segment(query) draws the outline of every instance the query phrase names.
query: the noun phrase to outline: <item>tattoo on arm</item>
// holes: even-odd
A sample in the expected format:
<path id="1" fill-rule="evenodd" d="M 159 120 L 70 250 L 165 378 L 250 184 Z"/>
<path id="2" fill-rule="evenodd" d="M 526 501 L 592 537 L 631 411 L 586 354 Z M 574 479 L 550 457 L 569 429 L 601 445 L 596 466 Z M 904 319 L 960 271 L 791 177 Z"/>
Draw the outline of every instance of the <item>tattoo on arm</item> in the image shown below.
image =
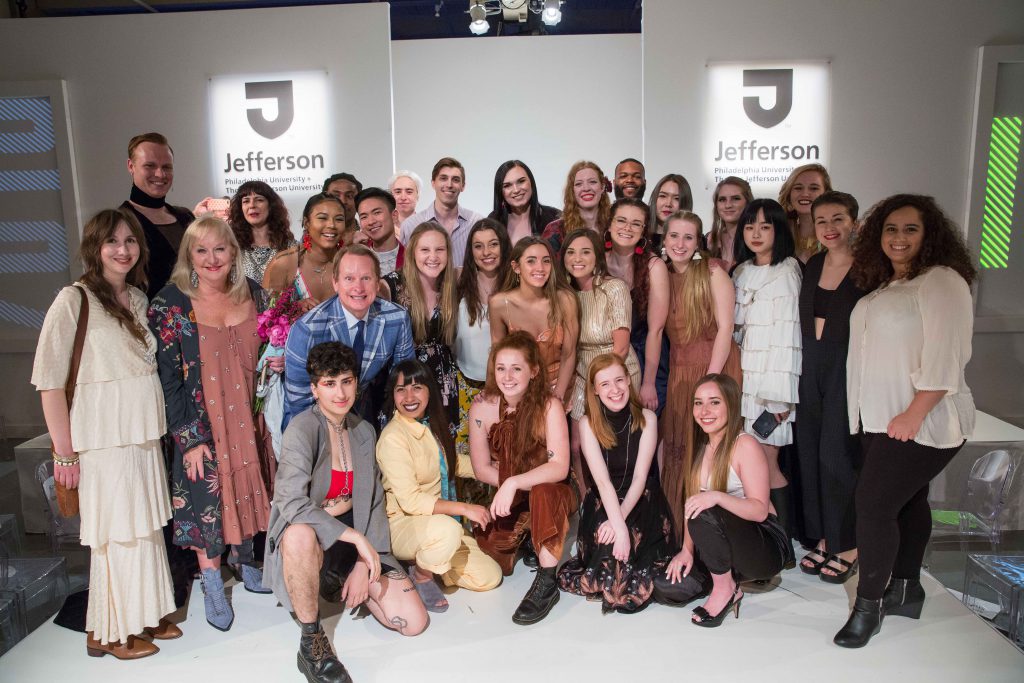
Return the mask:
<path id="1" fill-rule="evenodd" d="M 555 454 L 554 454 L 552 450 L 547 450 L 547 456 L 548 460 L 549 460 L 553 459 Z"/>
<path id="2" fill-rule="evenodd" d="M 479 428 L 482 427 L 482 421 L 479 419 L 475 419 L 476 426 Z"/>

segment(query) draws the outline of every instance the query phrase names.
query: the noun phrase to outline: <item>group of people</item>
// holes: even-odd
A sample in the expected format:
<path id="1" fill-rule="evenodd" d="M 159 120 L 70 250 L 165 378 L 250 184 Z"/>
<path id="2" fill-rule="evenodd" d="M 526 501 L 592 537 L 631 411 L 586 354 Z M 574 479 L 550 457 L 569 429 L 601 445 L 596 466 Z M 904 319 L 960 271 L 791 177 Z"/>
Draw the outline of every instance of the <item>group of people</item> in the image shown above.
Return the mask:
<path id="1" fill-rule="evenodd" d="M 201 579 L 207 622 L 227 631 L 235 618 L 220 567 L 224 557 L 245 590 L 273 594 L 301 623 L 298 667 L 310 681 L 350 680 L 319 623 L 319 598 L 367 609 L 383 626 L 413 637 L 449 606 L 445 586 L 483 592 L 498 587 L 521 557 L 537 574 L 511 619 L 518 624 L 538 623 L 567 591 L 602 603 L 603 612 L 635 613 L 653 602 L 679 606 L 703 598 L 690 619 L 711 628 L 739 610 L 745 581 L 767 581 L 795 563 L 793 538 L 807 548 L 799 570 L 837 584 L 860 572 L 856 603 L 834 642 L 845 647 L 865 646 L 887 615 L 919 617 L 925 595 L 918 578 L 930 529 L 927 484 L 955 455 L 973 428 L 974 404 L 963 374 L 971 353 L 973 264 L 959 231 L 931 197 L 902 194 L 882 200 L 861 220 L 856 199 L 835 189 L 821 165 L 797 167 L 776 199 L 754 198 L 746 181 L 729 176 L 715 187 L 709 232 L 692 209 L 692 188 L 679 173 L 662 177 L 645 203 L 645 167 L 632 158 L 618 164 L 610 181 L 595 163 L 581 160 L 568 171 L 561 210 L 540 204 L 532 171 L 516 159 L 500 165 L 494 179 L 494 208 L 487 218 L 459 205 L 466 170 L 449 156 L 432 168 L 433 203 L 417 214 L 420 177 L 401 171 L 384 188 L 365 187 L 350 173 L 333 174 L 305 205 L 296 242 L 282 199 L 265 182 L 246 182 L 227 203 L 207 197 L 193 212 L 165 203 L 173 181 L 173 151 L 164 136 L 150 132 L 129 142 L 130 199 L 88 221 L 81 241 L 84 277 L 59 293 L 42 327 L 32 381 L 41 393 L 59 484 L 80 489 L 83 543 L 92 549 L 87 645 L 89 654 L 136 658 L 158 651 L 150 640 L 182 635 L 166 616 L 182 603 L 191 573 L 170 570 L 191 559 Z M 257 318 L 287 294 L 305 312 L 290 326 L 282 355 L 263 354 Z M 283 373 L 283 405 L 274 411 L 255 400 L 257 374 Z M 68 406 L 64 391 L 74 354 L 82 354 L 74 402 Z M 563 564 L 572 516 L 579 514 L 575 549 Z M 87 324 L 84 350 L 73 349 L 76 328 Z"/>

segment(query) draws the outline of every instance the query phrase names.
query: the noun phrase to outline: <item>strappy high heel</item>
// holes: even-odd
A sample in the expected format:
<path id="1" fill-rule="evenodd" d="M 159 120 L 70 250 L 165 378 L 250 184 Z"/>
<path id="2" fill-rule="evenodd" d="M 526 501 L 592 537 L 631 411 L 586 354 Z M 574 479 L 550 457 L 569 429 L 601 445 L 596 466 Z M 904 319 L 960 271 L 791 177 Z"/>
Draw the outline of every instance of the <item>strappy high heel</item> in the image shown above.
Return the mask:
<path id="1" fill-rule="evenodd" d="M 718 614 L 712 617 L 704 607 L 700 606 L 694 609 L 692 613 L 698 618 L 698 621 L 690 621 L 695 625 L 702 627 L 711 628 L 717 627 L 721 625 L 730 610 L 734 612 L 736 618 L 738 618 L 740 604 L 744 596 L 737 585 L 728 604 L 720 610 Z"/>

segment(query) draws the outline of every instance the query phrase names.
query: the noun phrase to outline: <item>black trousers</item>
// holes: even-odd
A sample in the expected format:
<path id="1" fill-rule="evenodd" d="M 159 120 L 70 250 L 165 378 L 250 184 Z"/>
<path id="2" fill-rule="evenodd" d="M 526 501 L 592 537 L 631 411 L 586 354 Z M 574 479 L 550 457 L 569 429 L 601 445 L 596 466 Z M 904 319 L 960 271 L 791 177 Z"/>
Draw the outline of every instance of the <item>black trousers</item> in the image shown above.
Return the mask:
<path id="1" fill-rule="evenodd" d="M 883 434 L 862 434 L 864 463 L 856 490 L 857 521 L 856 526 L 860 567 L 858 596 L 870 600 L 881 599 L 890 577 L 917 580 L 931 531 L 931 511 L 927 500 L 929 483 L 952 459 L 963 445 L 942 449 L 922 445 L 912 441 L 902 442 Z"/>
<path id="2" fill-rule="evenodd" d="M 769 579 L 780 572 L 787 561 L 793 557 L 793 549 L 788 537 L 775 516 L 770 514 L 766 520 L 760 523 L 743 519 L 719 506 L 715 506 L 703 511 L 688 523 L 689 534 L 694 544 L 695 553 L 711 574 L 722 574 L 732 571 L 738 581 Z"/>
<path id="3" fill-rule="evenodd" d="M 849 433 L 846 392 L 846 376 L 847 344 L 825 342 L 804 336 L 803 362 L 799 385 L 799 403 L 795 433 L 798 463 L 794 482 L 801 512 L 802 536 L 815 542 L 824 538 L 828 552 L 840 553 L 857 547 L 856 534 L 855 491 L 862 460 L 859 439 Z"/>

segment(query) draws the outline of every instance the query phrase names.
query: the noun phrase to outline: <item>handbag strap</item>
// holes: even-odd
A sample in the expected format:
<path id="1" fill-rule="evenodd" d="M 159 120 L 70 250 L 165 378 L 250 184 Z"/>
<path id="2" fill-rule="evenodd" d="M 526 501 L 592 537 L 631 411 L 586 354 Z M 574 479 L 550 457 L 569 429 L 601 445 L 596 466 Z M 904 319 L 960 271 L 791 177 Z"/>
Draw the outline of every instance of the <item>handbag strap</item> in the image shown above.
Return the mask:
<path id="1" fill-rule="evenodd" d="M 81 303 L 67 381 L 65 387 L 68 408 L 70 411 L 74 395 L 83 350 L 89 315 L 89 305 L 87 295 L 84 287 L 75 285 L 81 296 Z"/>

